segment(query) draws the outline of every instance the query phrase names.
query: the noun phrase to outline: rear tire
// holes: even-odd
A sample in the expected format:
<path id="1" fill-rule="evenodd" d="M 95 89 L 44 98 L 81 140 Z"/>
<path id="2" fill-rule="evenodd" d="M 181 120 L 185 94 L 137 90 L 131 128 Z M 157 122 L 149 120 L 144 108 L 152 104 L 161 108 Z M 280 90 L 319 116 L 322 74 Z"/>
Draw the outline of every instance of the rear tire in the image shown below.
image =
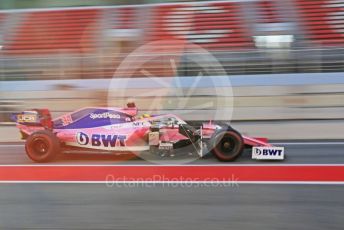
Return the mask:
<path id="1" fill-rule="evenodd" d="M 226 127 L 216 132 L 211 139 L 210 147 L 212 153 L 218 160 L 223 161 L 233 161 L 241 155 L 244 149 L 244 142 L 242 137 L 239 132 L 229 127 Z"/>
<path id="2" fill-rule="evenodd" d="M 41 130 L 43 131 L 39 131 L 35 132 L 28 137 L 26 141 L 25 148 L 27 154 L 30 159 L 36 162 L 42 163 L 44 162 L 48 162 L 54 160 L 56 156 L 60 153 L 61 149 L 60 148 L 60 144 L 58 139 L 51 131 L 45 130 Z"/>

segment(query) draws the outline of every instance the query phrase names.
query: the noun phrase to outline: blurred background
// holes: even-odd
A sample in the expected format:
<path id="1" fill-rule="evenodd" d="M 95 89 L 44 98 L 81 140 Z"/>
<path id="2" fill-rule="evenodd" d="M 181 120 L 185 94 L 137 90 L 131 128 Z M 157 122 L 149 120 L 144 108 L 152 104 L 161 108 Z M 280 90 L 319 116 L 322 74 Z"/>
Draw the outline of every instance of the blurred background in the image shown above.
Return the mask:
<path id="1" fill-rule="evenodd" d="M 41 0 L 1 0 L 0 5 L 0 105 L 1 109 L 0 118 L 1 141 L 18 141 L 17 131 L 9 118 L 10 113 L 32 108 L 49 108 L 55 116 L 86 106 L 106 106 L 110 79 L 131 78 L 124 88 L 117 87 L 122 96 L 111 98 L 111 105 L 123 107 L 128 98 L 133 98 L 142 112 L 152 112 L 156 109 L 160 111 L 178 113 L 186 108 L 192 112 L 182 118 L 192 121 L 212 119 L 214 111 L 220 109 L 224 111 L 219 120 L 230 120 L 236 128 L 247 134 L 265 136 L 271 139 L 343 139 L 344 132 L 344 0 L 249 0 L 219 1 L 99 0 L 61 0 L 57 1 Z M 197 53 L 190 52 L 188 44 L 195 44 L 213 55 L 221 65 L 221 70 L 201 71 L 202 78 L 217 81 L 218 77 L 228 78 L 232 84 L 233 95 L 217 95 L 212 85 L 199 87 L 190 95 L 182 95 L 173 99 L 178 102 L 167 105 L 162 103 L 159 108 L 152 108 L 150 104 L 152 95 L 137 93 L 135 89 L 140 88 L 141 92 L 150 92 L 154 84 L 151 75 L 162 79 L 181 78 L 192 80 L 182 82 L 181 88 L 187 88 L 195 85 L 201 68 L 197 62 Z M 137 60 L 150 60 L 141 67 L 134 64 L 124 70 L 118 71 L 118 67 L 127 56 L 138 48 L 156 41 L 160 42 L 159 50 L 141 52 L 136 56 Z M 203 98 L 221 98 L 223 106 L 197 109 Z M 233 117 L 225 112 L 233 108 Z M 146 79 L 144 85 L 140 86 L 142 78 Z M 188 56 L 193 55 L 192 62 Z"/>

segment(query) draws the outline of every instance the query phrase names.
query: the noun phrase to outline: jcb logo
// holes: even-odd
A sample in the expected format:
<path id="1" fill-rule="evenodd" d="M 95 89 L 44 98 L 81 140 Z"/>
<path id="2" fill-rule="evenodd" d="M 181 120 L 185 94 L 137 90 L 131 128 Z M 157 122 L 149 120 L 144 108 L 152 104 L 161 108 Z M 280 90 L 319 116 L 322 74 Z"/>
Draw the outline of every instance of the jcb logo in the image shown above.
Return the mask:
<path id="1" fill-rule="evenodd" d="M 20 122 L 35 122 L 36 120 L 36 115 L 31 115 L 33 114 L 27 115 L 29 114 L 20 114 L 18 115 L 17 116 L 17 121 Z"/>

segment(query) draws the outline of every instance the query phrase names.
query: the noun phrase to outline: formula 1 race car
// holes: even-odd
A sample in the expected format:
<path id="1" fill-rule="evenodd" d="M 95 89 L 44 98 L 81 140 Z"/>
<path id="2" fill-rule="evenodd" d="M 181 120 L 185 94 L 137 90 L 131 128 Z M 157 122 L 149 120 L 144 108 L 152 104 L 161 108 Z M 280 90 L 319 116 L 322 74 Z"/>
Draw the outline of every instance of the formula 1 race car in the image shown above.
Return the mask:
<path id="1" fill-rule="evenodd" d="M 204 123 L 198 127 L 191 126 L 174 114 L 156 115 L 145 115 L 138 116 L 138 110 L 134 103 L 128 103 L 126 108 L 88 107 L 69 113 L 53 120 L 48 109 L 35 109 L 18 113 L 12 115 L 12 119 L 16 122 L 22 136 L 26 141 L 25 150 L 30 159 L 36 162 L 48 162 L 53 160 L 57 155 L 66 150 L 90 150 L 123 153 L 131 152 L 137 154 L 149 151 L 148 154 L 173 155 L 177 150 L 190 145 L 200 158 L 211 152 L 219 161 L 232 161 L 241 155 L 245 147 L 252 147 L 252 159 L 275 159 L 280 160 L 284 158 L 284 149 L 280 147 L 275 147 L 268 143 L 266 138 L 252 138 L 242 135 L 227 124 L 215 124 L 211 122 Z"/>

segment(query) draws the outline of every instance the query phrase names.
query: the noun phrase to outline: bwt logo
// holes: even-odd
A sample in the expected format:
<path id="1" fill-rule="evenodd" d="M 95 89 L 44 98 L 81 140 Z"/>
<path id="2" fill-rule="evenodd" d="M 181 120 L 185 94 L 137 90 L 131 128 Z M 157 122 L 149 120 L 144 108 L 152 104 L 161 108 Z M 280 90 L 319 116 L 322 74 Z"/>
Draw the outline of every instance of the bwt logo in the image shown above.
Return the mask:
<path id="1" fill-rule="evenodd" d="M 257 155 L 272 156 L 280 156 L 282 155 L 282 151 L 284 150 L 278 149 L 255 149 Z"/>
<path id="2" fill-rule="evenodd" d="M 80 145 L 86 145 L 90 143 L 91 143 L 92 146 L 100 146 L 109 147 L 122 146 L 126 146 L 125 140 L 128 138 L 124 135 L 110 135 L 96 134 L 92 134 L 92 136 L 90 137 L 86 134 L 82 132 L 78 132 L 76 136 L 77 143 Z"/>

